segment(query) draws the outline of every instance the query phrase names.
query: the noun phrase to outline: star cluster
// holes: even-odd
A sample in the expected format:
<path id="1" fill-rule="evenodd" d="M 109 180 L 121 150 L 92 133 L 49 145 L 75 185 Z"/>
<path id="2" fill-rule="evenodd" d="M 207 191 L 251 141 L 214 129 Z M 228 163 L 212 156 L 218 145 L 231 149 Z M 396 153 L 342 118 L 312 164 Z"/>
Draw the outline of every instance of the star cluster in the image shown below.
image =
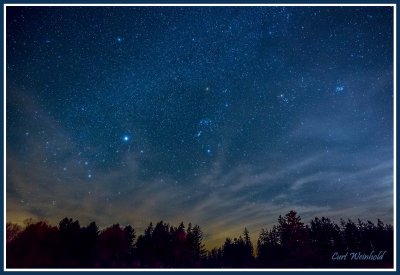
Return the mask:
<path id="1" fill-rule="evenodd" d="M 7 7 L 6 57 L 7 105 L 7 220 L 19 222 L 28 217 L 44 218 L 54 222 L 68 215 L 84 222 L 94 220 L 104 227 L 113 223 L 129 223 L 141 229 L 150 222 L 162 219 L 172 222 L 191 221 L 203 227 L 209 244 L 221 243 L 224 237 L 240 233 L 246 225 L 254 235 L 263 226 L 270 226 L 278 215 L 295 208 L 305 219 L 317 215 L 392 220 L 393 198 L 393 13 L 392 7 Z"/>

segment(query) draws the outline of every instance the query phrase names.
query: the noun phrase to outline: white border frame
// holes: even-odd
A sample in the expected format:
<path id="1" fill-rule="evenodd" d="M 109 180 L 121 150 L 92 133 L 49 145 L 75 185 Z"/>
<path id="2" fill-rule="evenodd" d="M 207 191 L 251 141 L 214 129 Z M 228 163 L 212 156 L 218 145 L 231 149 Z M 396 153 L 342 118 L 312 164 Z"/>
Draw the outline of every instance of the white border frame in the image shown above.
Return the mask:
<path id="1" fill-rule="evenodd" d="M 41 272 L 46 271 L 50 272 L 61 271 L 111 272 L 137 271 L 140 272 L 144 271 L 173 272 L 183 272 L 187 271 L 198 272 L 210 271 L 231 272 L 235 272 L 248 271 L 257 272 L 274 271 L 278 272 L 297 271 L 317 272 L 320 271 L 332 272 L 337 271 L 368 271 L 372 272 L 379 271 L 397 271 L 397 254 L 396 209 L 396 141 L 396 77 L 397 73 L 396 68 L 396 41 L 397 37 L 396 8 L 396 4 L 3 4 L 3 60 L 4 83 L 3 90 L 4 94 L 3 99 L 3 122 L 4 128 L 3 139 L 3 149 L 4 153 L 3 158 L 4 168 L 3 181 L 4 203 L 3 222 L 4 234 L 3 239 L 4 243 L 3 252 L 3 271 L 32 271 Z M 56 6 L 60 7 L 73 6 L 93 6 L 97 7 L 106 6 L 116 6 L 120 7 L 137 6 L 275 6 L 360 6 L 373 6 L 375 7 L 384 6 L 393 8 L 393 90 L 394 94 L 393 98 L 394 116 L 393 122 L 394 154 L 393 189 L 393 218 L 394 240 L 394 253 L 393 268 L 389 269 L 353 269 L 349 268 L 339 269 L 318 268 L 312 269 L 298 269 L 278 268 L 274 269 L 268 268 L 219 269 L 215 268 L 193 269 L 174 269 L 156 268 L 142 269 L 144 268 L 130 269 L 125 268 L 117 269 L 106 269 L 90 268 L 86 269 L 78 268 L 75 269 L 69 268 L 64 269 L 60 268 L 50 268 L 46 269 L 40 268 L 36 269 L 18 268 L 7 268 L 6 265 L 6 8 L 13 6 Z"/>

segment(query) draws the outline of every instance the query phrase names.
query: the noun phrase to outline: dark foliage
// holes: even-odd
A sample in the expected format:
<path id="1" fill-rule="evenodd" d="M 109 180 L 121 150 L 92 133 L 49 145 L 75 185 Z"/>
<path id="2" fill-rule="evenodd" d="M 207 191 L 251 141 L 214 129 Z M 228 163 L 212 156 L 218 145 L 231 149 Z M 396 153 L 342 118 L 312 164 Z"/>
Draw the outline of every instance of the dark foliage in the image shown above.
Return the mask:
<path id="1" fill-rule="evenodd" d="M 137 238 L 134 228 L 130 226 L 121 227 L 118 223 L 100 231 L 94 221 L 85 227 L 81 227 L 78 221 L 66 218 L 60 221 L 58 228 L 41 221 L 36 223 L 28 221 L 25 228 L 10 223 L 6 225 L 7 267 L 12 268 L 155 268 L 347 268 L 393 268 L 393 226 L 384 224 L 379 219 L 376 225 L 370 221 L 364 222 L 360 220 L 356 223 L 351 220 L 343 221 L 338 226 L 328 218 L 315 218 L 306 226 L 294 210 L 278 218 L 278 224 L 269 229 L 262 229 L 258 238 L 255 252 L 248 232 L 246 228 L 241 236 L 233 239 L 227 238 L 222 247 L 206 251 L 203 244 L 203 233 L 198 225 L 189 224 L 186 229 L 183 221 L 177 228 L 161 221 L 154 226 L 151 222 L 143 234 Z M 378 255 L 381 251 L 385 253 L 381 260 L 355 260 L 350 253 L 358 253 L 366 255 Z M 340 260 L 333 255 L 347 255 L 345 260 Z"/>

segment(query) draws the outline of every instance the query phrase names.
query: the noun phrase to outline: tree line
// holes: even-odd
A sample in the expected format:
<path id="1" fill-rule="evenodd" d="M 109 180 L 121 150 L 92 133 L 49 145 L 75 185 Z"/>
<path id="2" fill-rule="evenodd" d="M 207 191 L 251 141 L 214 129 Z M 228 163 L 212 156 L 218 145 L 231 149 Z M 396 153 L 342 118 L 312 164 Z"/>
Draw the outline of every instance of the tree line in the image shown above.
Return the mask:
<path id="1" fill-rule="evenodd" d="M 315 218 L 307 225 L 302 222 L 300 217 L 295 211 L 291 211 L 284 216 L 279 216 L 277 224 L 268 229 L 261 229 L 254 249 L 249 232 L 245 227 L 243 234 L 233 239 L 227 238 L 222 246 L 209 251 L 204 248 L 203 240 L 204 236 L 200 226 L 189 223 L 186 228 L 183 222 L 176 227 L 162 221 L 154 225 L 151 222 L 142 235 L 137 236 L 133 227 L 116 224 L 102 230 L 94 222 L 82 227 L 79 222 L 70 218 L 65 218 L 59 222 L 58 226 L 53 226 L 43 221 L 35 222 L 29 220 L 24 228 L 11 222 L 6 224 L 6 264 L 8 268 L 350 268 L 393 268 L 393 227 L 378 220 L 376 224 L 370 221 L 340 220 L 340 225 L 325 217 Z"/>

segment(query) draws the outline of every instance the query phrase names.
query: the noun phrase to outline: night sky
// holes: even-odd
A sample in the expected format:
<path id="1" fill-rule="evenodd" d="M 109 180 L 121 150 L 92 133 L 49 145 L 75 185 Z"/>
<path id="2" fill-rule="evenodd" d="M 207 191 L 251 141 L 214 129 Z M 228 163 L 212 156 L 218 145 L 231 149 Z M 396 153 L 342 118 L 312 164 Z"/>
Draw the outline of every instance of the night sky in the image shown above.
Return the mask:
<path id="1" fill-rule="evenodd" d="M 379 219 L 393 224 L 393 9 L 389 7 L 7 7 L 7 33 L 6 170 L 7 221 L 21 222 L 27 218 L 44 219 L 54 224 L 66 216 L 78 219 L 84 225 L 93 220 L 103 228 L 113 223 L 132 224 L 140 235 L 149 222 L 163 220 L 178 226 L 179 221 L 198 223 L 205 233 L 207 247 L 222 244 L 224 238 L 238 236 L 246 225 L 254 239 L 262 227 L 269 227 L 291 209 L 296 210 L 307 224 L 312 217 Z"/>

